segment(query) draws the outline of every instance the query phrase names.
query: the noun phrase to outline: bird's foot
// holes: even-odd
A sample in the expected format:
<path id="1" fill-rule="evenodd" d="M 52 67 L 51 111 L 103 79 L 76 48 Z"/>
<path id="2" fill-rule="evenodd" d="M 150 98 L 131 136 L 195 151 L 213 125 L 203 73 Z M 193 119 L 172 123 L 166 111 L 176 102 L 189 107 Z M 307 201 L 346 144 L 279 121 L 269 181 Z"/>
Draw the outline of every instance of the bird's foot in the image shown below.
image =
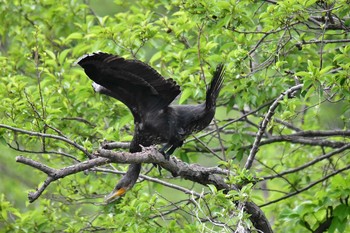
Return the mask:
<path id="1" fill-rule="evenodd" d="M 166 160 L 169 160 L 170 158 L 170 153 L 169 155 L 168 151 L 165 151 L 161 149 L 158 151 L 163 155 Z"/>
<path id="2" fill-rule="evenodd" d="M 168 162 L 170 158 L 171 153 L 170 155 L 167 151 L 164 155 L 165 158 Z"/>
<path id="3" fill-rule="evenodd" d="M 162 176 L 162 171 L 161 173 L 162 167 L 161 166 L 155 163 L 153 163 L 153 166 L 158 169 L 159 175 Z"/>

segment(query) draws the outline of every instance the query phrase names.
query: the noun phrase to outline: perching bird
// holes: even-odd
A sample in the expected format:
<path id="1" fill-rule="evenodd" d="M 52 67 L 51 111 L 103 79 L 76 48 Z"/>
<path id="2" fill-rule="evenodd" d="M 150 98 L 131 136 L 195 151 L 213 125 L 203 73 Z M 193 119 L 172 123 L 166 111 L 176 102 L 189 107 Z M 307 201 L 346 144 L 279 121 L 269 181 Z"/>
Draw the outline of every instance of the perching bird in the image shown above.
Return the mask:
<path id="1" fill-rule="evenodd" d="M 169 105 L 180 92 L 179 86 L 171 79 L 165 79 L 155 70 L 143 62 L 136 60 L 127 60 L 121 57 L 101 52 L 85 56 L 77 63 L 84 68 L 85 72 L 93 82 L 93 87 L 95 91 L 110 96 L 119 100 L 125 104 L 133 114 L 135 126 L 135 130 L 133 138 L 130 145 L 130 152 L 141 152 L 141 146 L 147 147 L 155 144 L 166 143 L 160 150 L 164 155 L 167 160 L 177 147 L 181 147 L 184 141 L 191 133 L 200 131 L 209 125 L 215 114 L 216 101 L 223 83 L 224 66 L 220 63 L 217 67 L 210 85 L 207 90 L 205 103 L 194 105 Z M 113 202 L 134 186 L 140 173 L 141 164 L 131 164 L 127 172 L 118 183 L 112 192 L 104 199 L 108 203 Z"/>

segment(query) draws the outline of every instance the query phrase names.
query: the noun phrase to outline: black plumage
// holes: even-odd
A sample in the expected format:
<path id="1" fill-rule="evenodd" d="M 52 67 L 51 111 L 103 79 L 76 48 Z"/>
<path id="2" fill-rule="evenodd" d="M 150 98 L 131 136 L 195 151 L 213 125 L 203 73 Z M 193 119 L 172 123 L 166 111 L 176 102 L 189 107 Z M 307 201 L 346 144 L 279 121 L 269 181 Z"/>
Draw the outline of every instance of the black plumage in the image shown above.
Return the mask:
<path id="1" fill-rule="evenodd" d="M 112 55 L 105 53 L 95 53 L 84 57 L 77 63 L 83 68 L 90 79 L 94 81 L 93 86 L 95 91 L 110 96 L 119 100 L 125 104 L 133 114 L 135 126 L 135 131 L 130 147 L 130 152 L 137 152 L 141 151 L 140 145 L 147 147 L 155 144 L 166 143 L 160 151 L 166 156 L 167 160 L 176 148 L 182 146 L 183 142 L 191 133 L 199 131 L 207 127 L 215 115 L 216 101 L 223 82 L 224 67 L 222 64 L 218 65 L 214 74 L 211 84 L 207 90 L 205 103 L 194 105 L 169 105 L 180 92 L 179 86 L 171 79 L 165 79 L 155 70 L 143 62 L 136 60 L 127 60 L 121 57 Z M 134 185 L 140 173 L 141 164 L 131 164 L 127 172 L 117 185 L 111 194 L 106 197 L 106 201 L 110 202 L 122 195 Z"/>

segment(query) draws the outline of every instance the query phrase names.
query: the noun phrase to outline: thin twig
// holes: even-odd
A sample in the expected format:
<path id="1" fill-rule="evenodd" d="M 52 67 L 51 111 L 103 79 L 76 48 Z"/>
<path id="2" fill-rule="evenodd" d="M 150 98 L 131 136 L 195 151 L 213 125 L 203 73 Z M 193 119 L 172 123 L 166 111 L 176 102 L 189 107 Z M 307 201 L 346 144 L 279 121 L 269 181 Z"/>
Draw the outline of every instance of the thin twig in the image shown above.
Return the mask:
<path id="1" fill-rule="evenodd" d="M 263 177 L 262 179 L 264 180 L 273 179 L 279 177 L 281 177 L 288 174 L 294 173 L 301 170 L 311 166 L 325 159 L 327 159 L 346 150 L 350 148 L 350 144 L 347 144 L 342 147 L 338 149 L 325 154 L 320 156 L 313 160 L 298 167 L 291 169 L 285 171 L 277 174 L 277 175 Z"/>
<path id="2" fill-rule="evenodd" d="M 224 161 L 227 161 L 225 150 L 225 147 L 223 143 L 223 139 L 221 137 L 219 128 L 215 119 L 214 120 L 214 125 L 217 132 L 218 140 L 220 144 L 222 155 L 223 153 L 223 157 Z"/>
<path id="3" fill-rule="evenodd" d="M 221 161 L 222 160 L 224 159 L 222 158 L 214 151 L 206 144 L 200 139 L 198 138 L 194 135 L 193 136 L 201 145 L 205 147 L 206 151 L 207 150 Z"/>
<path id="4" fill-rule="evenodd" d="M 223 125 L 217 128 L 220 130 L 221 130 L 234 123 L 240 121 L 248 116 L 253 114 L 259 111 L 274 102 L 272 101 L 270 101 L 266 103 L 253 110 L 250 111 L 244 114 L 238 118 L 237 119 L 233 119 L 229 121 Z M 218 130 L 216 129 L 209 131 L 203 134 L 198 136 L 197 138 L 201 138 L 216 132 Z M 186 140 L 186 143 L 192 141 L 196 140 L 194 139 L 189 139 L 191 140 Z"/>
<path id="5" fill-rule="evenodd" d="M 96 127 L 96 125 L 85 119 L 81 117 L 63 117 L 62 120 L 73 120 L 84 123 L 90 126 L 95 127 Z"/>
<path id="6" fill-rule="evenodd" d="M 0 124 L 0 128 L 4 128 L 10 130 L 14 132 L 17 132 L 25 134 L 32 136 L 46 138 L 51 138 L 66 142 L 67 143 L 73 146 L 84 153 L 84 154 L 88 156 L 89 159 L 93 158 L 93 155 L 91 154 L 82 146 L 73 141 L 70 140 L 64 137 L 55 135 L 42 133 L 38 132 L 30 131 L 14 127 L 8 125 Z"/>
<path id="7" fill-rule="evenodd" d="M 307 190 L 320 183 L 321 183 L 326 180 L 333 176 L 334 176 L 342 172 L 350 169 L 350 165 L 347 166 L 330 174 L 312 183 L 297 191 L 291 193 L 282 197 L 266 203 L 259 206 L 261 208 L 278 202 L 284 200 L 288 198 L 296 195 Z"/>
<path id="8" fill-rule="evenodd" d="M 345 145 L 346 143 L 347 142 L 340 141 L 336 141 L 324 140 L 317 138 L 309 138 L 300 136 L 296 136 L 292 134 L 290 135 L 273 136 L 260 142 L 259 146 L 267 145 L 280 142 L 286 142 L 296 144 L 308 145 L 319 146 L 334 148 L 339 148 Z M 245 145 L 247 146 L 242 146 L 241 149 L 248 149 L 253 147 L 253 145 Z"/>
<path id="9" fill-rule="evenodd" d="M 77 158 L 72 155 L 65 152 L 59 151 L 37 151 L 22 149 L 21 148 L 12 146 L 10 143 L 7 143 L 7 145 L 12 149 L 21 152 L 25 153 L 40 154 L 53 154 L 62 155 L 71 159 L 77 162 L 81 162 Z"/>
<path id="10" fill-rule="evenodd" d="M 256 154 L 258 150 L 261 139 L 270 120 L 274 114 L 274 112 L 278 105 L 281 100 L 287 95 L 287 96 L 292 93 L 302 88 L 304 84 L 300 84 L 290 88 L 286 91 L 281 94 L 272 104 L 269 109 L 265 117 L 262 122 L 254 142 L 247 160 L 245 166 L 246 169 L 250 169 L 254 160 Z"/>
<path id="11" fill-rule="evenodd" d="M 200 48 L 201 50 L 201 42 L 200 44 L 201 36 L 203 31 L 204 25 L 204 20 L 200 26 L 198 26 L 199 31 L 198 29 L 197 45 L 197 49 L 198 53 L 197 51 L 198 60 L 200 64 L 201 73 L 201 77 L 204 82 L 205 85 L 207 86 L 205 75 L 202 62 L 201 53 Z"/>
<path id="12" fill-rule="evenodd" d="M 350 43 L 350 39 L 339 39 L 335 40 L 314 40 L 306 41 L 302 41 L 298 43 L 299 47 L 300 45 L 313 44 L 322 44 L 339 43 Z"/>

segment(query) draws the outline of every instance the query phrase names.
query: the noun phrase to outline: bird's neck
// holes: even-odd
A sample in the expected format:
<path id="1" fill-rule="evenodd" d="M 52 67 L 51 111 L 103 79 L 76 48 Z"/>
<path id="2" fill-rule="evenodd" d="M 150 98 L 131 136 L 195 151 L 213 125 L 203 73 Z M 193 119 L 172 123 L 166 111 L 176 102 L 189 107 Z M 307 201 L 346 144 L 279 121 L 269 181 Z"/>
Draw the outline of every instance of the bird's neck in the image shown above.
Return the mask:
<path id="1" fill-rule="evenodd" d="M 131 164 L 129 165 L 127 173 L 124 175 L 127 176 L 131 173 L 134 174 L 139 174 L 141 169 L 141 164 L 139 163 L 134 163 L 136 164 Z M 137 179 L 138 177 L 138 175 L 135 179 L 135 183 Z"/>

